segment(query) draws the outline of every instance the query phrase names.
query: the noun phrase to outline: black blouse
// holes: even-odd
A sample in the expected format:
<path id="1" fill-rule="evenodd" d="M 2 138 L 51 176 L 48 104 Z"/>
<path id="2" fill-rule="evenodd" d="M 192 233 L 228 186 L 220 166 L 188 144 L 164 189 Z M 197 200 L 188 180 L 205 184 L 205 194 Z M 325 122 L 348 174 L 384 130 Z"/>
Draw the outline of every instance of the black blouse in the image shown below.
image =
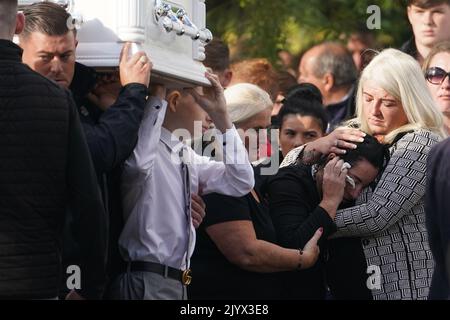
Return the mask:
<path id="1" fill-rule="evenodd" d="M 317 190 L 316 183 L 311 174 L 311 166 L 291 166 L 280 169 L 277 175 L 268 180 L 267 189 L 271 215 L 280 245 L 289 248 L 303 248 L 321 226 L 325 229 L 319 244 L 323 253 L 323 244 L 328 236 L 336 230 L 334 223 L 325 210 L 317 205 L 320 203 L 320 196 Z M 324 268 L 323 262 L 320 258 L 313 267 L 299 272 L 285 272 L 282 276 L 282 299 L 310 299 L 319 300 L 324 299 L 326 294 Z"/>
<path id="2" fill-rule="evenodd" d="M 193 282 L 188 288 L 188 299 L 211 299 L 215 300 L 232 299 L 278 299 L 280 291 L 278 273 L 261 273 L 246 271 L 228 261 L 208 235 L 205 229 L 213 225 L 225 222 L 242 220 L 252 221 L 257 239 L 263 240 L 274 243 L 276 242 L 276 234 L 269 213 L 268 206 L 264 203 L 258 203 L 251 194 L 238 198 L 216 194 L 211 194 L 204 197 L 206 205 L 206 217 L 197 232 L 197 239 L 196 248 L 191 260 L 191 265 L 193 272 Z"/>
<path id="3" fill-rule="evenodd" d="M 324 233 L 319 242 L 321 253 L 321 257 L 314 267 L 298 273 L 284 273 L 283 286 L 284 299 L 323 299 L 325 295 L 325 283 L 329 286 L 334 299 L 371 299 L 371 295 L 366 286 L 365 260 L 359 238 L 345 238 L 327 241 L 328 237 L 337 230 L 333 220 L 324 209 L 319 206 L 321 198 L 318 192 L 316 182 L 313 178 L 310 166 L 294 165 L 280 169 L 277 175 L 269 180 L 267 188 L 270 206 L 270 212 L 277 234 L 280 245 L 292 248 L 303 248 L 319 227 L 324 227 Z"/>
<path id="4" fill-rule="evenodd" d="M 317 190 L 316 181 L 313 179 L 310 166 L 301 166 L 295 165 L 280 169 L 277 175 L 269 179 L 267 187 L 270 206 L 270 212 L 277 234 L 280 245 L 291 248 L 303 248 L 306 244 L 320 227 L 324 227 L 324 233 L 319 243 L 323 243 L 328 236 L 336 231 L 336 227 L 333 221 L 325 210 L 319 206 L 321 199 Z"/>

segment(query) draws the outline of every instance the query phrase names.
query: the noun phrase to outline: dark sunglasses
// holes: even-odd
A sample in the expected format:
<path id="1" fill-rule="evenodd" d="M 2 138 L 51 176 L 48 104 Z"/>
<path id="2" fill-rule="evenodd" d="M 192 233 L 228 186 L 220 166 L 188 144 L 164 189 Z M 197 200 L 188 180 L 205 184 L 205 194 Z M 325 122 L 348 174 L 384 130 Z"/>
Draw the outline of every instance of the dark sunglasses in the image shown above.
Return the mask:
<path id="1" fill-rule="evenodd" d="M 438 85 L 442 84 L 446 77 L 449 76 L 450 78 L 450 72 L 446 72 L 446 71 L 438 67 L 432 67 L 427 70 L 425 74 L 425 77 L 427 81 L 433 84 Z"/>

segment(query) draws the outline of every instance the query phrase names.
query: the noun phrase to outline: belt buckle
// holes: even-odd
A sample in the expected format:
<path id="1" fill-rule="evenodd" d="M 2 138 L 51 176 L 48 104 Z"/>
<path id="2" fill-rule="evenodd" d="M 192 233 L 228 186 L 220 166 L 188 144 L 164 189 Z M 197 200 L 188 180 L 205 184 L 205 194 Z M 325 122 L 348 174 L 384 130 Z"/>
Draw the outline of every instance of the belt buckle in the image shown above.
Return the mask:
<path id="1" fill-rule="evenodd" d="M 182 283 L 187 286 L 192 282 L 192 271 L 191 269 L 187 269 L 183 271 L 182 276 Z"/>

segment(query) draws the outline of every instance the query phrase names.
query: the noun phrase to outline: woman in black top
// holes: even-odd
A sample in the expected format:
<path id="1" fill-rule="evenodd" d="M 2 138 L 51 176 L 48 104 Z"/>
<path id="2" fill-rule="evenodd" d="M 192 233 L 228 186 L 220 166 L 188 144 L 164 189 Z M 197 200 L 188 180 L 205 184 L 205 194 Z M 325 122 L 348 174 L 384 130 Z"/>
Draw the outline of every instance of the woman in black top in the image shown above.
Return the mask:
<path id="1" fill-rule="evenodd" d="M 279 150 L 278 154 L 274 153 L 269 159 L 264 159 L 262 163 L 256 166 L 255 183 L 258 188 L 260 188 L 263 195 L 266 193 L 265 188 L 269 177 L 276 174 L 281 163 L 286 155 L 293 149 L 322 137 L 325 135 L 328 125 L 327 116 L 322 101 L 322 96 L 320 90 L 312 84 L 308 83 L 302 83 L 291 88 L 288 92 L 275 122 L 272 122 L 272 128 L 279 130 L 278 140 L 279 142 Z"/>
<path id="2" fill-rule="evenodd" d="M 276 236 L 267 205 L 263 202 L 256 200 L 262 198 L 255 190 L 254 193 L 240 198 L 236 198 L 215 194 L 211 194 L 204 197 L 207 208 L 207 213 L 204 220 L 197 232 L 197 240 L 196 249 L 191 260 L 191 264 L 195 280 L 189 288 L 189 299 L 277 299 L 280 293 L 278 285 L 279 281 L 274 273 L 260 273 L 247 270 L 252 268 L 250 260 L 246 261 L 240 252 L 221 247 L 221 241 L 213 241 L 217 238 L 226 239 L 231 236 L 235 238 L 236 243 L 241 243 L 244 251 L 247 244 L 260 240 L 272 244 L 276 243 Z M 244 235 L 252 228 L 254 229 L 251 240 Z M 213 230 L 212 238 L 207 234 Z"/>
<path id="3" fill-rule="evenodd" d="M 293 149 L 324 136 L 328 126 L 328 121 L 326 112 L 322 102 L 322 96 L 320 90 L 312 84 L 308 83 L 303 83 L 297 85 L 290 90 L 283 102 L 283 106 L 278 114 L 279 134 L 280 150 L 282 154 L 282 159 Z"/>
<path id="4" fill-rule="evenodd" d="M 349 150 L 341 159 L 337 157 L 325 159 L 320 165 L 310 166 L 300 164 L 280 169 L 279 173 L 268 181 L 268 190 L 271 216 L 277 233 L 279 244 L 285 247 L 296 248 L 301 248 L 306 244 L 307 240 L 318 228 L 323 227 L 324 235 L 319 244 L 323 250 L 324 241 L 336 230 L 333 219 L 339 206 L 346 203 L 351 203 L 358 196 L 362 189 L 374 181 L 383 165 L 384 154 L 384 147 L 374 138 L 367 135 L 362 143 L 357 144 L 357 149 Z M 325 285 L 323 261 L 320 261 L 312 268 L 295 275 L 291 273 L 284 275 L 283 298 L 309 299 L 325 299 Z M 360 279 L 363 268 L 356 267 L 356 272 L 350 275 L 353 279 L 344 279 L 348 282 L 354 283 L 365 282 Z M 344 260 L 334 265 L 343 267 L 340 271 L 345 272 L 345 265 L 355 266 Z M 364 262 L 364 257 L 355 255 L 349 259 L 362 259 L 362 264 L 355 264 L 361 266 Z"/>
<path id="5" fill-rule="evenodd" d="M 279 282 L 275 275 L 267 274 L 282 271 L 304 269 L 313 266 L 318 256 L 317 242 L 321 235 L 321 231 L 317 230 L 304 245 L 302 252 L 298 248 L 288 249 L 277 246 L 275 232 L 268 209 L 256 187 L 251 193 L 241 198 L 236 198 L 215 194 L 208 195 L 204 198 L 206 205 L 206 215 L 202 225 L 197 233 L 197 245 L 191 261 L 193 276 L 192 284 L 188 288 L 188 298 L 194 299 L 279 299 Z M 267 93 L 256 86 L 248 84 L 240 84 L 228 88 L 225 92 L 228 108 L 233 121 L 238 128 L 246 131 L 253 128 L 266 128 L 270 123 L 270 114 L 272 103 Z M 245 141 L 247 150 L 252 147 Z"/>

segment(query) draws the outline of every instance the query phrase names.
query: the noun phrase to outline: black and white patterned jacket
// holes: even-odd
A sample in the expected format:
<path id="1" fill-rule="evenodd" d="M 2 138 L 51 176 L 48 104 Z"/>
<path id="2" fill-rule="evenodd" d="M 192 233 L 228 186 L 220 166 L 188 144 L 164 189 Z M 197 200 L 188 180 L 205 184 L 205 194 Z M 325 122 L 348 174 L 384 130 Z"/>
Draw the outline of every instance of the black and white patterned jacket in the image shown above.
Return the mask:
<path id="1" fill-rule="evenodd" d="M 338 211 L 335 220 L 338 230 L 334 237 L 361 237 L 363 247 L 368 267 L 373 266 L 378 267 L 381 272 L 379 289 L 371 290 L 375 300 L 411 300 L 427 298 L 434 268 L 434 261 L 430 250 L 425 223 L 424 201 L 426 180 L 426 163 L 428 154 L 432 146 L 438 143 L 441 139 L 437 134 L 421 129 L 407 134 L 390 147 L 391 158 L 380 179 L 374 191 L 368 188 L 363 191 L 354 207 Z M 303 147 L 301 147 L 291 151 L 282 163 L 281 167 L 295 163 Z"/>

